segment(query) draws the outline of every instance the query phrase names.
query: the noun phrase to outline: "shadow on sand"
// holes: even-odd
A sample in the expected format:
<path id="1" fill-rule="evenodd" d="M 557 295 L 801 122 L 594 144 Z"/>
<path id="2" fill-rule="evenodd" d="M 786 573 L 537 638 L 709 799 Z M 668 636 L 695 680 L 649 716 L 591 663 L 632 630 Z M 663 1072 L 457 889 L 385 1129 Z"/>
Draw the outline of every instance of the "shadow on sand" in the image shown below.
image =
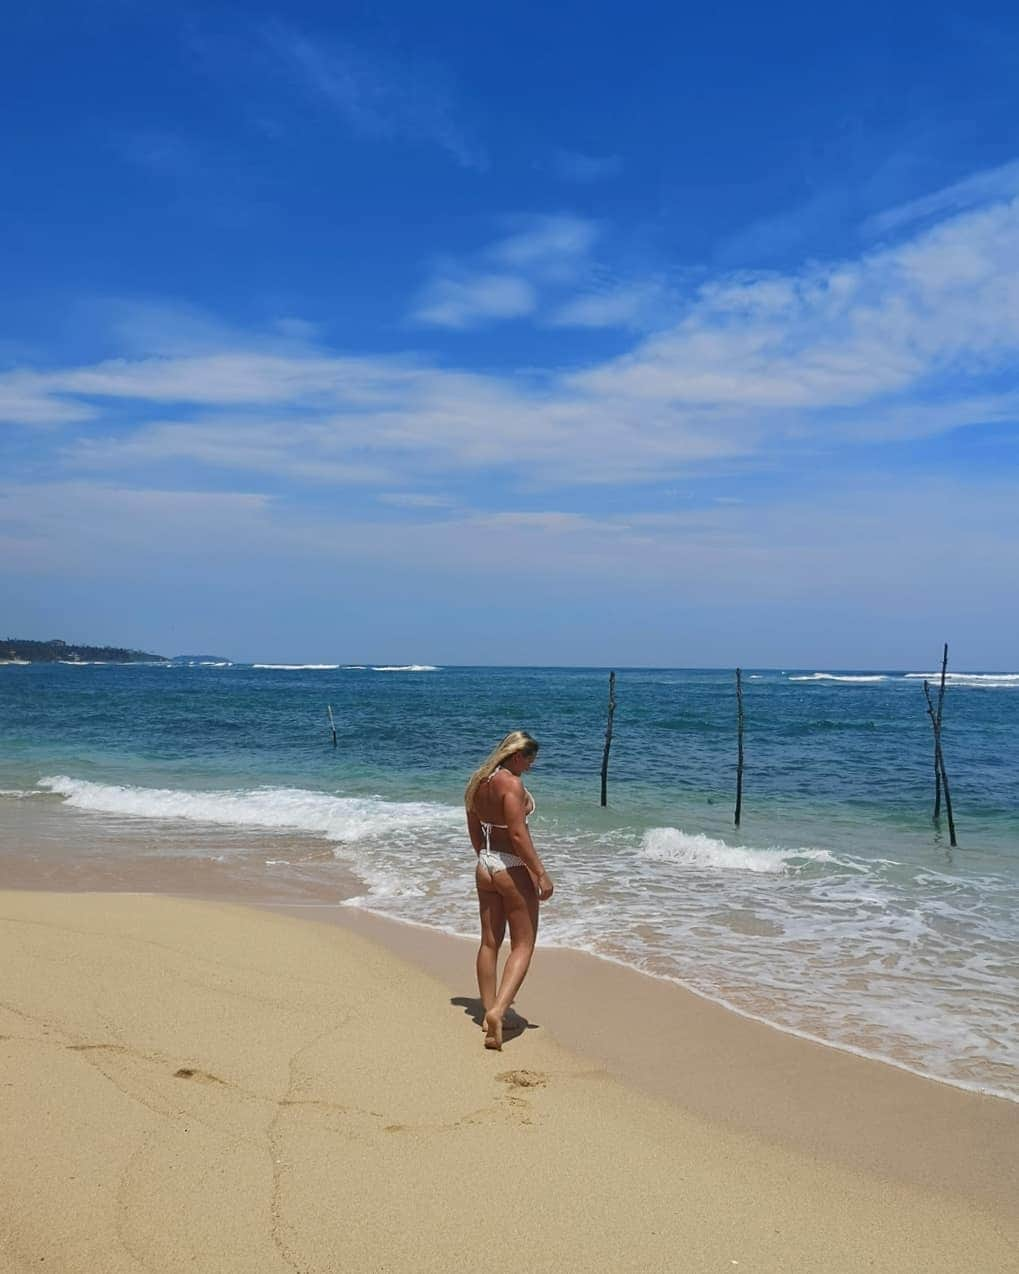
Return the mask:
<path id="1" fill-rule="evenodd" d="M 511 1041 L 527 1030 L 539 1029 L 539 1025 L 528 1020 L 511 1008 L 503 1019 L 503 1043 Z M 479 1028 L 483 1025 L 484 1011 L 481 1000 L 477 997 L 454 996 L 449 1002 L 453 1005 L 462 1008 L 464 1012 Z"/>

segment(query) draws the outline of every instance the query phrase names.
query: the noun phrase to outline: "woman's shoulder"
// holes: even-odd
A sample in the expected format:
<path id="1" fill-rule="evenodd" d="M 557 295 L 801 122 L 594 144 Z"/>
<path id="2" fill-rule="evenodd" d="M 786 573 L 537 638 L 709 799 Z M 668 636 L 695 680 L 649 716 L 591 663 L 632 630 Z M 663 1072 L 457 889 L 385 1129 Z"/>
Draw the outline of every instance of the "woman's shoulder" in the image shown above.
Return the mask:
<path id="1" fill-rule="evenodd" d="M 523 786 L 521 778 L 503 767 L 494 772 L 491 778 L 491 786 L 498 794 L 505 794 L 509 792 L 519 792 L 523 790 Z"/>
<path id="2" fill-rule="evenodd" d="M 493 772 L 492 779 L 492 787 L 502 787 L 503 791 L 510 791 L 516 787 L 520 787 L 524 786 L 519 775 L 515 775 L 511 769 L 503 769 L 502 767 Z"/>

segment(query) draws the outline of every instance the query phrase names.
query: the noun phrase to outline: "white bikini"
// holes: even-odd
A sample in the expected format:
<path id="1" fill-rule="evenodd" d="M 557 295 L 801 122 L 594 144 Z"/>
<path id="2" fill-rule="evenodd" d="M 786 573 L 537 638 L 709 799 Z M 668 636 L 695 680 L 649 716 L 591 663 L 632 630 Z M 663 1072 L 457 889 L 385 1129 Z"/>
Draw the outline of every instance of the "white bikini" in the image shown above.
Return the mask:
<path id="1" fill-rule="evenodd" d="M 510 852 L 491 848 L 491 833 L 493 829 L 506 829 L 507 825 L 478 820 L 485 838 L 485 846 L 478 854 L 478 862 L 491 873 L 502 871 L 512 867 L 526 867 L 524 861 L 518 856 Z M 534 799 L 530 792 L 524 787 L 524 792 L 529 804 L 525 819 L 535 812 L 536 805 Z M 485 781 L 490 782 L 495 773 L 504 767 L 499 766 Z"/>

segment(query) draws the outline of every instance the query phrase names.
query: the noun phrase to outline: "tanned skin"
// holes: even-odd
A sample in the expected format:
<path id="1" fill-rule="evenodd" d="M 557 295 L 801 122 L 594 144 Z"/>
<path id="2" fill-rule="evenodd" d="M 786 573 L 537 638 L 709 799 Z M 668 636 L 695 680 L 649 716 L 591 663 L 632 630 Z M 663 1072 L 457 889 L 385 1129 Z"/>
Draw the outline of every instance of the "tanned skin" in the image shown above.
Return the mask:
<path id="1" fill-rule="evenodd" d="M 485 846 L 481 822 L 506 825 L 491 828 L 491 849 L 515 854 L 525 865 L 491 873 L 479 862 L 475 873 L 481 921 L 481 941 L 477 958 L 478 987 L 484 1010 L 485 1047 L 497 1050 L 502 1048 L 503 1020 L 526 975 L 533 955 L 538 929 L 538 903 L 552 897 L 554 887 L 535 848 L 525 819 L 528 807 L 521 776 L 532 767 L 535 757 L 522 751 L 509 756 L 489 780 L 481 784 L 474 795 L 474 806 L 467 814 L 468 831 L 476 854 Z M 497 961 L 508 924 L 511 951 L 497 985 Z"/>

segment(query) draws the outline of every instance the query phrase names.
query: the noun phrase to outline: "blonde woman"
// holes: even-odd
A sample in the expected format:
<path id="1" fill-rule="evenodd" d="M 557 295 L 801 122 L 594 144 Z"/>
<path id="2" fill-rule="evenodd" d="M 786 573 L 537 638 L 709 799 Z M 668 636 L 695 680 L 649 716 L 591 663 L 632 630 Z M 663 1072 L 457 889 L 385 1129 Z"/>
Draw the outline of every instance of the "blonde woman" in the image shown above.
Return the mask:
<path id="1" fill-rule="evenodd" d="M 523 981 L 533 954 L 538 928 L 538 902 L 550 899 L 554 887 L 534 846 L 526 820 L 536 806 L 522 779 L 535 760 L 540 745 L 526 731 L 514 731 L 506 736 L 470 778 L 464 794 L 469 835 L 478 858 L 476 876 L 481 925 L 481 942 L 477 957 L 477 980 L 484 1013 L 485 1048 L 499 1050 L 502 1046 L 503 1020 Z M 497 986 L 497 961 L 508 923 L 512 948 Z"/>

